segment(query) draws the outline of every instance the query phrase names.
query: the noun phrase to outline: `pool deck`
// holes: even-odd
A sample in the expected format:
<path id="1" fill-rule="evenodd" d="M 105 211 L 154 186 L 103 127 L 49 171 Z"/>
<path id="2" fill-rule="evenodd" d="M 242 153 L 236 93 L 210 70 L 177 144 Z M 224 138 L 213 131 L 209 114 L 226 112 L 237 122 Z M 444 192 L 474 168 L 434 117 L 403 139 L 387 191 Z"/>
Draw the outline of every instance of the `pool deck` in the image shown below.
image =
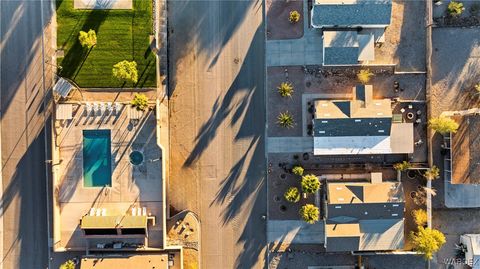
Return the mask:
<path id="1" fill-rule="evenodd" d="M 148 246 L 154 248 L 163 248 L 163 212 L 161 150 L 157 145 L 156 120 L 153 111 L 144 112 L 136 124 L 132 124 L 128 105 L 124 105 L 121 111 L 116 115 L 106 112 L 102 115 L 92 115 L 86 116 L 85 105 L 73 105 L 73 119 L 66 122 L 55 121 L 56 141 L 60 154 L 61 163 L 56 167 L 56 174 L 60 175 L 55 183 L 55 197 L 60 209 L 60 242 L 56 242 L 56 248 L 60 247 L 72 250 L 85 250 L 86 242 L 79 227 L 79 220 L 93 208 L 106 209 L 106 215 L 130 215 L 132 207 L 147 207 L 147 213 L 156 217 L 156 226 L 149 225 L 149 233 Z M 112 165 L 112 187 L 105 188 L 83 187 L 83 153 L 82 149 L 83 131 L 89 129 L 111 129 Z M 145 159 L 142 165 L 134 166 L 129 162 L 129 155 L 132 150 L 142 151 Z"/>

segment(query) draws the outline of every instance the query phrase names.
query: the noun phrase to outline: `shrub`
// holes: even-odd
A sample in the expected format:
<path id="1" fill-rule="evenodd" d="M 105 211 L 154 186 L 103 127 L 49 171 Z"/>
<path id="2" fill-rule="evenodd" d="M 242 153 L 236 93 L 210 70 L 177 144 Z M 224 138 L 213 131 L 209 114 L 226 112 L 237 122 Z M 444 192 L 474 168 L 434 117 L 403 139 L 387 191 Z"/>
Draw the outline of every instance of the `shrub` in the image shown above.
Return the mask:
<path id="1" fill-rule="evenodd" d="M 75 262 L 74 264 L 73 260 L 69 260 L 67 261 L 61 265 L 60 265 L 59 269 L 75 269 Z"/>
<path id="2" fill-rule="evenodd" d="M 279 94 L 283 97 L 291 97 L 294 91 L 294 89 L 291 83 L 287 82 L 283 82 L 277 87 Z"/>
<path id="3" fill-rule="evenodd" d="M 96 33 L 94 30 L 90 29 L 88 32 L 82 31 L 79 32 L 79 36 L 78 38 L 80 43 L 82 47 L 90 49 L 91 48 L 97 44 L 97 40 Z"/>
<path id="4" fill-rule="evenodd" d="M 412 213 L 414 221 L 418 226 L 422 226 L 422 227 L 426 225 L 428 220 L 427 212 L 423 209 L 416 209 L 418 210 L 413 210 Z"/>
<path id="5" fill-rule="evenodd" d="M 480 82 L 476 84 L 475 83 L 474 88 L 477 94 L 480 94 Z"/>
<path id="6" fill-rule="evenodd" d="M 313 224 L 319 220 L 319 208 L 312 204 L 307 204 L 303 206 L 302 206 L 299 212 L 301 218 L 306 222 L 310 224 Z"/>
<path id="7" fill-rule="evenodd" d="M 119 62 L 113 66 L 112 72 L 114 77 L 122 81 L 126 81 L 128 80 L 134 83 L 138 82 L 138 76 L 137 65 L 135 61 L 129 61 L 126 60 Z"/>
<path id="8" fill-rule="evenodd" d="M 419 252 L 422 253 L 425 259 L 431 259 L 434 253 L 438 251 L 443 245 L 446 241 L 445 237 L 443 233 L 435 229 L 427 228 L 422 227 L 424 226 L 418 226 L 418 232 L 411 232 L 410 237 L 415 249 Z"/>
<path id="9" fill-rule="evenodd" d="M 361 69 L 357 75 L 358 80 L 363 84 L 367 84 L 370 80 L 372 76 L 373 78 L 373 73 L 368 69 Z"/>
<path id="10" fill-rule="evenodd" d="M 405 171 L 410 168 L 412 167 L 411 163 L 410 163 L 406 161 L 402 161 L 404 162 L 394 164 L 393 167 L 395 170 L 400 171 Z"/>
<path id="11" fill-rule="evenodd" d="M 424 174 L 425 178 L 428 180 L 433 180 L 438 179 L 440 175 L 440 171 L 438 167 L 434 165 L 432 167 L 427 170 Z"/>
<path id="12" fill-rule="evenodd" d="M 294 187 L 290 187 L 284 194 L 284 198 L 288 201 L 294 203 L 298 202 L 300 199 L 300 194 L 298 188 Z"/>
<path id="13" fill-rule="evenodd" d="M 133 101 L 132 99 L 131 104 L 132 106 L 137 108 L 137 110 L 144 111 L 148 108 L 148 98 L 146 95 L 137 93 L 134 96 Z"/>
<path id="14" fill-rule="evenodd" d="M 300 166 L 297 166 L 293 167 L 292 171 L 295 175 L 302 176 L 304 172 L 304 168 Z"/>
<path id="15" fill-rule="evenodd" d="M 320 188 L 320 182 L 317 176 L 316 176 L 312 174 L 309 174 L 302 177 L 301 185 L 302 187 L 302 191 L 309 194 L 314 193 Z"/>
<path id="16" fill-rule="evenodd" d="M 296 10 L 294 10 L 289 13 L 289 21 L 292 23 L 297 23 L 300 19 L 300 13 Z"/>
<path id="17" fill-rule="evenodd" d="M 476 3 L 473 3 L 469 10 L 472 16 L 478 16 L 480 11 L 480 4 Z"/>
<path id="18" fill-rule="evenodd" d="M 292 128 L 294 124 L 294 121 L 293 116 L 290 112 L 286 111 L 285 112 L 281 112 L 277 118 L 277 122 L 281 127 L 288 128 Z"/>
<path id="19" fill-rule="evenodd" d="M 428 124 L 431 129 L 438 132 L 443 135 L 450 133 L 455 133 L 457 130 L 459 126 L 457 122 L 456 123 L 453 119 L 446 117 L 438 117 L 436 118 L 432 118 L 430 119 Z"/>
<path id="20" fill-rule="evenodd" d="M 455 1 L 451 1 L 448 5 L 447 10 L 449 15 L 454 16 L 458 16 L 462 14 L 465 8 L 464 9 L 463 3 Z"/>

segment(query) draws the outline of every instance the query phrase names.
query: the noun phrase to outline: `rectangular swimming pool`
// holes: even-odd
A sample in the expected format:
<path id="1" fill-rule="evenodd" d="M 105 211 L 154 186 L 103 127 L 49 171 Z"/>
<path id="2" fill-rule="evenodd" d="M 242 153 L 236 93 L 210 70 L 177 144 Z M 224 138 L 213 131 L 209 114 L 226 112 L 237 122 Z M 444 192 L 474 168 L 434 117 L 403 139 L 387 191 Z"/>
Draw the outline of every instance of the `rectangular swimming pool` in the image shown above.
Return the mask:
<path id="1" fill-rule="evenodd" d="M 110 130 L 83 130 L 83 173 L 84 187 L 98 187 L 111 186 L 111 175 L 112 171 L 111 164 L 111 134 Z"/>

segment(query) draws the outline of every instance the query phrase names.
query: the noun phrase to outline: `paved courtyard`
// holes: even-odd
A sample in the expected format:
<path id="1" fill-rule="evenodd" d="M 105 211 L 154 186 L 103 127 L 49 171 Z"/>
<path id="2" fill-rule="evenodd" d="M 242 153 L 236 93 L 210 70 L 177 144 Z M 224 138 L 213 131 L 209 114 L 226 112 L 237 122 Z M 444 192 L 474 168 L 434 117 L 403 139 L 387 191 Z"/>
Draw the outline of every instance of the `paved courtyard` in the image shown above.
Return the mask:
<path id="1" fill-rule="evenodd" d="M 107 216 L 130 215 L 132 208 L 146 207 L 147 213 L 156 217 L 156 226 L 149 226 L 149 238 L 148 247 L 162 247 L 162 209 L 163 205 L 161 171 L 161 151 L 157 144 L 155 113 L 151 111 L 144 112 L 138 120 L 131 119 L 134 114 L 129 105 L 124 104 L 119 112 L 104 112 L 102 116 L 100 112 L 87 114 L 85 104 L 73 104 L 73 119 L 65 122 L 56 121 L 56 144 L 59 150 L 61 162 L 55 169 L 55 173 L 60 176 L 55 184 L 55 201 L 59 205 L 60 215 L 60 241 L 57 246 L 75 250 L 85 249 L 85 244 L 79 225 L 79 221 L 82 216 L 88 214 L 91 208 L 104 209 Z M 83 130 L 106 130 L 111 130 L 111 159 L 112 165 L 111 187 L 84 187 L 83 152 Z M 131 165 L 129 154 L 134 150 L 142 152 L 145 160 L 139 165 Z"/>

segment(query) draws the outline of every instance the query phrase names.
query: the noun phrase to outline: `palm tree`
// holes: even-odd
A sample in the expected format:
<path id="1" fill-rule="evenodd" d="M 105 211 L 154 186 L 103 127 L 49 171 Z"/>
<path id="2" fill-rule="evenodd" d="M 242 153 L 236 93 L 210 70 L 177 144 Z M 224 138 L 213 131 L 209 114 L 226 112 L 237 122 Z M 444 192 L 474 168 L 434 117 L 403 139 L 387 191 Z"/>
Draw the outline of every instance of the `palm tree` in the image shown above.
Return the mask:
<path id="1" fill-rule="evenodd" d="M 289 82 L 282 82 L 277 88 L 277 89 L 279 93 L 282 97 L 292 97 L 292 95 L 294 91 L 294 89 L 291 83 Z"/>
<path id="2" fill-rule="evenodd" d="M 440 175 L 440 171 L 438 167 L 434 165 L 432 167 L 427 170 L 424 174 L 424 175 L 426 179 L 431 181 L 432 180 L 438 179 Z"/>
<path id="3" fill-rule="evenodd" d="M 294 124 L 294 121 L 293 116 L 290 112 L 286 111 L 285 112 L 281 112 L 277 118 L 277 122 L 281 127 L 288 128 L 292 128 Z"/>
<path id="4" fill-rule="evenodd" d="M 301 218 L 306 222 L 310 224 L 313 224 L 319 220 L 319 208 L 312 204 L 307 204 L 303 206 L 302 206 L 299 212 Z"/>

